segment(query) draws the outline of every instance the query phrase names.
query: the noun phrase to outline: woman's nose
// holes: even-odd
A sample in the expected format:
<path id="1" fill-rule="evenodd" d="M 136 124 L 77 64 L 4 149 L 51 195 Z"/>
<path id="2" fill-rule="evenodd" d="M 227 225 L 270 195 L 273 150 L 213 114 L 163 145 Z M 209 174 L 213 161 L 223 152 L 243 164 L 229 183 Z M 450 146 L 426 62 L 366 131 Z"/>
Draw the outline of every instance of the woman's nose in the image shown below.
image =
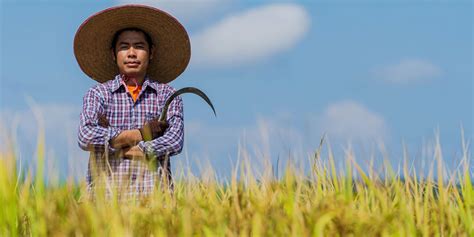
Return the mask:
<path id="1" fill-rule="evenodd" d="M 136 52 L 134 48 L 132 47 L 131 46 L 128 50 L 128 52 L 127 56 L 130 57 L 136 57 Z"/>

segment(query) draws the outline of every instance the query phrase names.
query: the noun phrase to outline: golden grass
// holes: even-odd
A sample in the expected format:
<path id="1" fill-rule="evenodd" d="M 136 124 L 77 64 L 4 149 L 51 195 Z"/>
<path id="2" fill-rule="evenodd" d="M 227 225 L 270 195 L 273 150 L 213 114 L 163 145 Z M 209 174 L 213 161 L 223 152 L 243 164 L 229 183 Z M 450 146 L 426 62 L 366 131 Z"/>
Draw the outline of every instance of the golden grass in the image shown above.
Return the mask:
<path id="1" fill-rule="evenodd" d="M 321 157 L 320 148 L 311 159 L 312 167 L 309 175 L 291 165 L 287 166 L 281 178 L 276 179 L 270 166 L 260 174 L 253 172 L 250 166 L 250 157 L 244 155 L 229 182 L 217 182 L 211 170 L 200 177 L 192 176 L 176 181 L 174 195 L 164 192 L 155 192 L 150 198 L 127 203 L 99 198 L 93 203 L 84 199 L 84 183 L 76 184 L 71 181 L 61 185 L 45 185 L 43 170 L 44 158 L 44 143 L 40 136 L 38 140 L 38 166 L 34 180 L 31 173 L 19 176 L 15 154 L 9 152 L 0 154 L 0 236 L 63 236 L 67 235 L 82 236 L 474 236 L 473 211 L 474 192 L 471 177 L 473 171 L 469 169 L 470 155 L 465 144 L 461 167 L 450 174 L 443 173 L 443 163 L 438 142 L 435 163 L 438 174 L 435 179 L 432 171 L 425 177 L 408 168 L 405 162 L 401 173 L 395 173 L 388 164 L 383 175 L 378 175 L 372 170 L 365 172 L 355 161 L 355 157 L 349 153 L 345 158 L 346 164 L 344 172 L 336 172 L 334 156 L 329 151 L 329 157 Z M 354 179 L 354 175 L 361 178 Z"/>

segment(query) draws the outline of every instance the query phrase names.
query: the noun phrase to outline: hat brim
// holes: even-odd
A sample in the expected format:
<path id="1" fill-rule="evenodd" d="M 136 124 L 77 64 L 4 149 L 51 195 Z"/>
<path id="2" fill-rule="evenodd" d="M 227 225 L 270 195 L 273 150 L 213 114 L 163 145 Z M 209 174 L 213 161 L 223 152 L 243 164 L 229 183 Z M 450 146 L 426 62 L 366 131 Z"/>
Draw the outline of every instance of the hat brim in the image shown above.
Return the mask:
<path id="1" fill-rule="evenodd" d="M 148 66 L 147 74 L 151 79 L 156 80 L 162 83 L 167 83 L 175 79 L 184 71 L 188 64 L 190 59 L 191 49 L 189 37 L 184 27 L 171 15 L 159 9 L 142 5 L 125 5 L 106 9 L 91 16 L 80 26 L 76 33 L 74 40 L 74 53 L 77 61 L 83 72 L 93 79 L 101 83 L 112 79 L 119 73 L 117 65 L 113 60 L 111 48 L 114 34 L 118 31 L 125 28 L 138 28 L 148 33 L 152 39 L 154 45 L 153 52 L 155 56 Z"/>

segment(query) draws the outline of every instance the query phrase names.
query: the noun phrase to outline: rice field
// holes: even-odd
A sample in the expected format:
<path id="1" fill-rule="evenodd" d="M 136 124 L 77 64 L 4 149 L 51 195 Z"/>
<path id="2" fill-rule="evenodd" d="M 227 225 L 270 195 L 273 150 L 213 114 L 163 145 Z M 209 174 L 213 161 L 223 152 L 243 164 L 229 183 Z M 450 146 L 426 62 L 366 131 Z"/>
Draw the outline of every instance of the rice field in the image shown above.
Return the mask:
<path id="1" fill-rule="evenodd" d="M 113 198 L 109 200 L 98 194 L 96 201 L 88 201 L 85 194 L 85 184 L 69 180 L 62 183 L 49 183 L 44 180 L 44 169 L 41 165 L 33 172 L 21 173 L 14 152 L 3 152 L 0 156 L 0 236 L 474 236 L 474 194 L 468 146 L 463 144 L 464 149 L 462 162 L 456 170 L 450 173 L 444 172 L 441 152 L 435 157 L 429 175 L 422 175 L 405 163 L 400 170 L 395 171 L 387 164 L 382 174 L 361 168 L 354 155 L 349 154 L 344 157 L 334 157 L 330 151 L 326 157 L 321 156 L 322 145 L 310 160 L 311 172 L 303 172 L 295 165 L 287 165 L 279 178 L 270 165 L 258 173 L 252 170 L 250 162 L 254 158 L 243 155 L 228 181 L 216 180 L 212 168 L 198 177 L 191 173 L 175 181 L 174 193 L 163 191 L 156 192 L 150 197 L 125 202 Z M 43 165 L 45 157 L 43 143 L 39 140 L 37 154 L 38 163 Z M 345 168 L 342 172 L 336 169 L 335 160 L 345 161 Z"/>

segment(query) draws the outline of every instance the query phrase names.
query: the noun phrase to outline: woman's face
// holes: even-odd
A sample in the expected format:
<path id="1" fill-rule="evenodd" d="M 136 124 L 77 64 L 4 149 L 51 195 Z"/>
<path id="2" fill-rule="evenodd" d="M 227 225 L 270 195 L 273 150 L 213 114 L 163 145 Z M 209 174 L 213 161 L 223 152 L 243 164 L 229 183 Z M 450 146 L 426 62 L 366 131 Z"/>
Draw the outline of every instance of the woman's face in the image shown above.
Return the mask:
<path id="1" fill-rule="evenodd" d="M 145 36 L 143 32 L 135 31 L 123 31 L 118 37 L 117 42 L 115 46 L 115 53 L 116 61 L 120 74 L 124 74 L 130 77 L 143 78 L 146 74 L 149 63 L 149 61 L 153 56 L 150 50 L 150 45 L 146 42 Z"/>

